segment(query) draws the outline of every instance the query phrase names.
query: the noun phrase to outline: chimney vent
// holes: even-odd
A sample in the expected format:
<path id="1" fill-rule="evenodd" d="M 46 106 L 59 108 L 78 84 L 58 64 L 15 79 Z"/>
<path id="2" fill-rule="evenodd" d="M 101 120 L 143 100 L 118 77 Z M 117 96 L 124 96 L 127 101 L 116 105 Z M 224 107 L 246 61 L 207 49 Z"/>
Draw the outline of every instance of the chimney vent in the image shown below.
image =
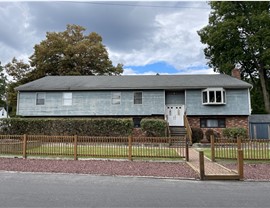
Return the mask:
<path id="1" fill-rule="evenodd" d="M 240 80 L 241 80 L 241 74 L 239 69 L 238 68 L 234 68 L 231 72 L 231 76 Z"/>

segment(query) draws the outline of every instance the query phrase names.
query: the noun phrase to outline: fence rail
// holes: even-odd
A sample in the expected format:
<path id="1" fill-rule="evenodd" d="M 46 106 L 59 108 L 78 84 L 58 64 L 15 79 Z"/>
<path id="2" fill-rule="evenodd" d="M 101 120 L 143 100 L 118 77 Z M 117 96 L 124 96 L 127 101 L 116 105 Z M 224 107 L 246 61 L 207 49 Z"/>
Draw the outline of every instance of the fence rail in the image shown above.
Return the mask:
<path id="1" fill-rule="evenodd" d="M 21 155 L 25 158 L 28 156 L 57 156 L 72 157 L 76 160 L 80 157 L 112 158 L 127 158 L 131 160 L 134 158 L 186 158 L 188 161 L 188 143 L 186 137 L 118 137 L 106 137 L 74 136 L 59 136 L 37 135 L 0 135 L 0 155 Z"/>
<path id="2" fill-rule="evenodd" d="M 211 136 L 211 160 L 213 161 L 216 159 L 236 159 L 238 150 L 243 150 L 243 155 L 244 159 L 251 160 L 270 160 L 270 140 L 264 139 L 243 139 L 239 138 L 235 139 L 215 139 Z"/>

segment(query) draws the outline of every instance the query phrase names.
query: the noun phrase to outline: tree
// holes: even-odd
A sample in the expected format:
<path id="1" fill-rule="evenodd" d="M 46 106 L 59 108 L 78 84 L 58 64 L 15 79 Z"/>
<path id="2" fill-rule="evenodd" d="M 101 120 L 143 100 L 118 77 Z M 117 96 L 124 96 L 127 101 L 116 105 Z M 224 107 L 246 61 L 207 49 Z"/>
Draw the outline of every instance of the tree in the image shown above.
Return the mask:
<path id="1" fill-rule="evenodd" d="M 1 65 L 1 61 L 0 63 L 0 106 L 2 107 L 6 105 L 6 89 L 7 79 L 3 71 L 3 67 Z"/>
<path id="2" fill-rule="evenodd" d="M 112 64 L 112 61 L 109 59 L 107 50 L 103 44 L 101 36 L 94 32 L 93 32 L 88 35 L 84 35 L 85 28 L 77 25 L 67 25 L 67 29 L 63 32 L 47 32 L 46 39 L 41 42 L 41 43 L 34 46 L 34 54 L 30 58 L 31 66 L 35 68 L 34 72 L 38 78 L 47 75 L 117 75 L 123 72 L 122 65 L 118 64 L 115 68 Z"/>
<path id="3" fill-rule="evenodd" d="M 270 2 L 252 2 L 248 1 L 244 2 L 239 2 L 217 1 L 209 3 L 212 9 L 209 19 L 209 24 L 198 32 L 202 43 L 207 44 L 206 48 L 204 49 L 205 57 L 209 60 L 208 65 L 216 71 L 223 73 L 230 74 L 232 69 L 235 67 L 240 67 L 242 76 L 251 80 L 254 85 L 259 83 L 255 80 L 259 79 L 260 86 L 263 97 L 265 111 L 270 114 L 270 98 L 269 94 L 270 88 L 270 11 Z"/>
<path id="4" fill-rule="evenodd" d="M 113 66 L 112 62 L 109 58 L 106 48 L 102 43 L 102 39 L 101 36 L 94 32 L 87 35 L 84 35 L 85 28 L 77 25 L 67 25 L 67 29 L 63 32 L 47 32 L 46 39 L 40 42 L 41 43 L 34 46 L 34 52 L 30 57 L 30 64 L 24 63 L 23 60 L 18 61 L 15 57 L 7 64 L 4 67 L 9 76 L 13 76 L 13 82 L 8 83 L 8 100 L 9 104 L 12 108 L 11 116 L 15 116 L 16 113 L 17 93 L 14 88 L 18 86 L 42 77 L 49 75 L 120 75 L 123 71 L 123 64 L 117 64 L 117 66 Z"/>
<path id="5" fill-rule="evenodd" d="M 15 57 L 14 57 L 11 62 L 10 62 L 4 66 L 5 69 L 8 75 L 12 77 L 14 81 L 18 81 L 26 77 L 26 76 L 31 70 L 30 65 L 23 62 L 23 60 L 18 61 Z"/>

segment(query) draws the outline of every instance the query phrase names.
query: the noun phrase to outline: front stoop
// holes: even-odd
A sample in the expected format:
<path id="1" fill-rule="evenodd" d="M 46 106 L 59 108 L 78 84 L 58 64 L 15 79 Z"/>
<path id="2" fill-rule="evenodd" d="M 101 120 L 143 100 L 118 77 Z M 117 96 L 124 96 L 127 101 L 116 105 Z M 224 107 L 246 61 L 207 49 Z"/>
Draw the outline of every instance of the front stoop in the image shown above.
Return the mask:
<path id="1" fill-rule="evenodd" d="M 215 162 L 212 162 L 209 158 L 205 157 L 204 158 L 204 169 L 205 173 L 203 174 L 201 174 L 200 169 L 200 165 L 199 152 L 193 148 L 190 148 L 189 151 L 189 162 L 187 162 L 189 166 L 195 170 L 201 177 L 201 180 L 241 180 L 238 173 L 223 166 Z"/>

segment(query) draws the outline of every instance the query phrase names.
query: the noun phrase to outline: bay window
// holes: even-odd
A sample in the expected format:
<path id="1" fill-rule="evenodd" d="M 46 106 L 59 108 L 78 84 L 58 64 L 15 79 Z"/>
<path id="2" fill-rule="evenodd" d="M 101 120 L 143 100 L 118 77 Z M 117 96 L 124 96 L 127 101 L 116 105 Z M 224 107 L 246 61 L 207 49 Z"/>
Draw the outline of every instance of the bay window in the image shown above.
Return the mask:
<path id="1" fill-rule="evenodd" d="M 209 105 L 213 104 L 215 105 L 222 104 L 226 104 L 226 93 L 224 89 L 222 88 L 208 88 L 202 91 L 202 103 L 205 105 L 209 104 Z"/>

